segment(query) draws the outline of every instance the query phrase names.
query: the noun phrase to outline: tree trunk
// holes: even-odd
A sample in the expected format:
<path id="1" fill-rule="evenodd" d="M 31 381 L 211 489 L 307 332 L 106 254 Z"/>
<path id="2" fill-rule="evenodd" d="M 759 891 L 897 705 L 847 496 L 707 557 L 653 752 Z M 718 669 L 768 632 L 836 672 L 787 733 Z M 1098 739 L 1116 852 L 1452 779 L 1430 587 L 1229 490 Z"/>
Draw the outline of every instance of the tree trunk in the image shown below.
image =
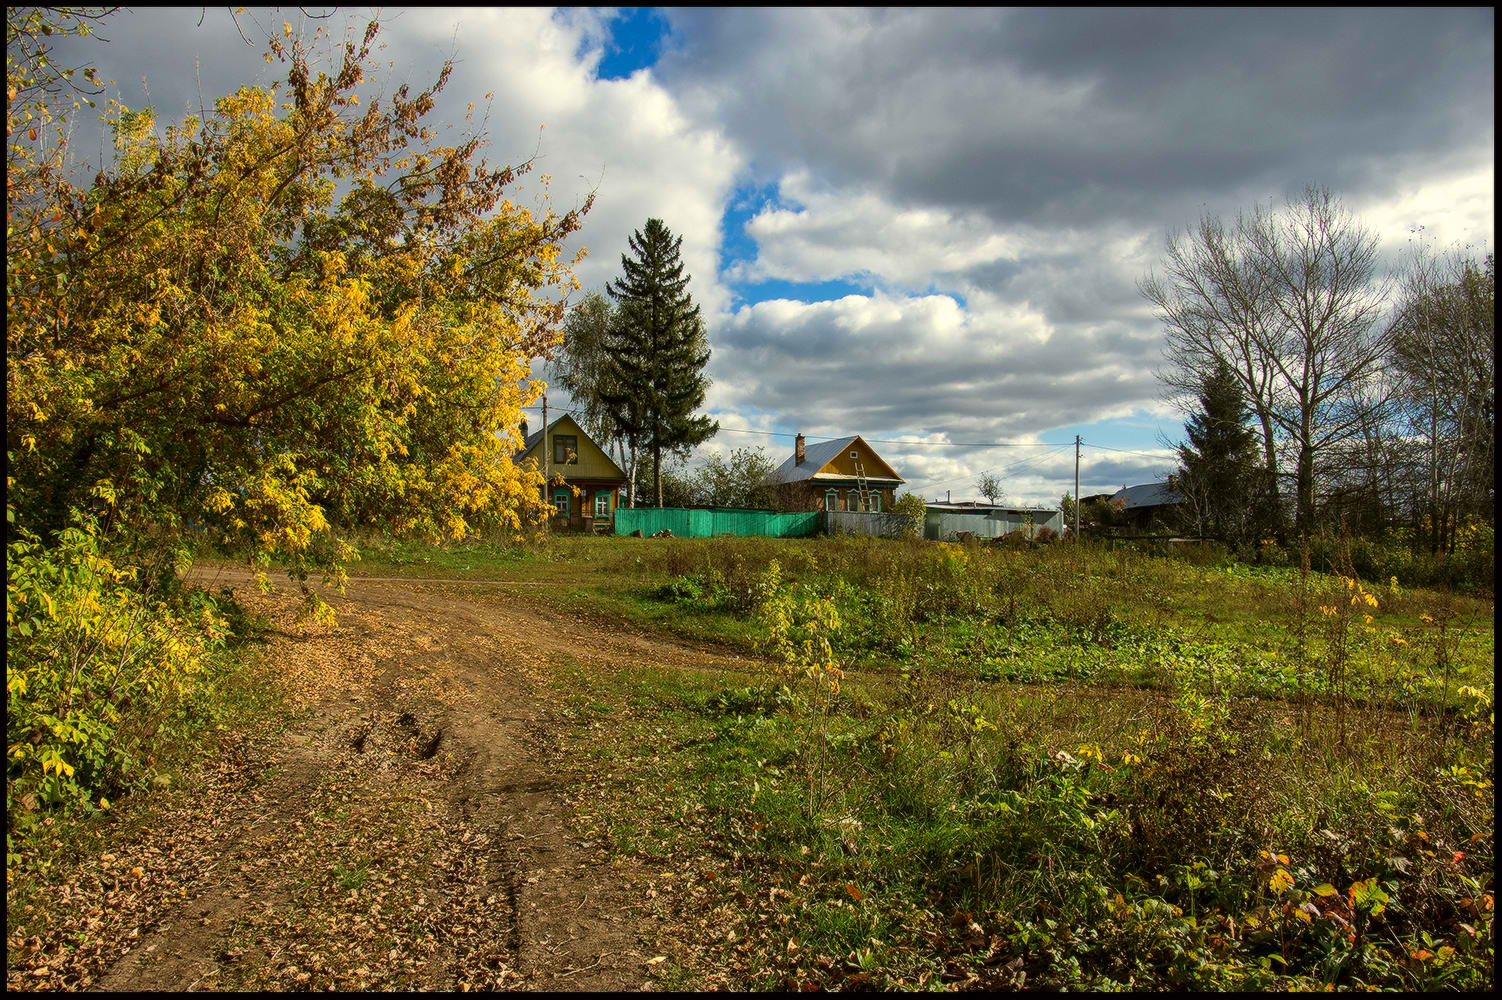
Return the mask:
<path id="1" fill-rule="evenodd" d="M 633 446 L 626 470 L 628 477 L 628 488 L 627 507 L 634 509 L 637 495 L 637 476 L 640 455 L 639 450 Z M 623 441 L 622 448 L 624 454 L 625 446 Z"/>
<path id="2" fill-rule="evenodd" d="M 1314 528 L 1313 478 L 1314 460 L 1313 449 L 1307 441 L 1301 442 L 1297 466 L 1296 483 L 1297 496 L 1295 529 L 1298 536 L 1302 539 L 1310 537 Z"/>
<path id="3" fill-rule="evenodd" d="M 663 506 L 663 498 L 661 468 L 661 448 L 659 443 L 654 440 L 653 445 L 654 473 L 654 483 L 656 498 L 656 505 L 660 510 Z"/>
<path id="4" fill-rule="evenodd" d="M 1439 494 L 1439 463 L 1438 454 L 1437 401 L 1431 398 L 1430 461 L 1431 496 L 1430 501 L 1430 552 L 1435 553 L 1439 552 L 1442 527 Z"/>
<path id="5" fill-rule="evenodd" d="M 1262 439 L 1268 479 L 1267 484 L 1271 494 L 1269 502 L 1276 519 L 1275 536 L 1280 544 L 1286 542 L 1285 523 L 1281 499 L 1277 462 L 1277 454 L 1273 426 L 1270 418 L 1258 402 L 1256 407 L 1263 432 Z"/>

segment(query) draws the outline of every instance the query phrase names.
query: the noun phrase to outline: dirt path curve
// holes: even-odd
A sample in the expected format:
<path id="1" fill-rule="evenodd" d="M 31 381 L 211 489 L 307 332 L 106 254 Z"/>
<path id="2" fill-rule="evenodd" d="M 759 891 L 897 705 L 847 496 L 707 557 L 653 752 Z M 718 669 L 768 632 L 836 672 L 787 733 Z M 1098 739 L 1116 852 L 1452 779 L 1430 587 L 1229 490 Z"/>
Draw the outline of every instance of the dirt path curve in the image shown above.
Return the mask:
<path id="1" fill-rule="evenodd" d="M 582 663 L 677 663 L 707 669 L 744 667 L 744 661 L 712 648 L 579 621 L 547 608 L 523 587 L 394 579 L 352 580 L 343 598 L 330 597 L 339 625 L 329 628 L 291 626 L 292 595 L 255 596 L 243 570 L 209 566 L 198 571 L 199 584 L 231 588 L 275 622 L 289 623 L 274 632 L 265 654 L 304 693 L 310 709 L 268 754 L 269 775 L 214 809 L 212 850 L 181 876 L 177 897 L 154 910 L 143 934 L 90 985 L 103 989 L 301 988 L 551 989 L 608 990 L 654 987 L 655 927 L 626 887 L 631 873 L 570 833 L 563 817 L 567 797 L 587 801 L 588 789 L 566 787 L 547 731 L 548 702 L 538 683 L 550 660 L 564 655 Z"/>

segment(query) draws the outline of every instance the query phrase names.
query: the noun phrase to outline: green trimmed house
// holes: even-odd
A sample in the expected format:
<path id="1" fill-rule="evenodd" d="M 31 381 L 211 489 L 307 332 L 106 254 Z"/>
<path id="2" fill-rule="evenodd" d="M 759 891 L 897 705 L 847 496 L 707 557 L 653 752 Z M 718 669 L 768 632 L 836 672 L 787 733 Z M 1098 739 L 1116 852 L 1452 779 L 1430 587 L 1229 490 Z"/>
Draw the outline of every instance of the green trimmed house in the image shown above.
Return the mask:
<path id="1" fill-rule="evenodd" d="M 524 447 L 512 457 L 516 464 L 530 461 L 545 474 L 543 499 L 557 510 L 549 524 L 555 529 L 589 532 L 611 530 L 615 511 L 620 505 L 627 476 L 602 448 L 597 445 L 571 417 L 566 414 L 556 419 L 544 429 L 528 435 L 523 423 Z"/>
<path id="2" fill-rule="evenodd" d="M 776 498 L 777 506 L 784 511 L 848 511 L 883 512 L 892 510 L 897 488 L 905 481 L 858 434 L 809 445 L 801 433 L 796 436 L 794 453 L 763 481 Z"/>

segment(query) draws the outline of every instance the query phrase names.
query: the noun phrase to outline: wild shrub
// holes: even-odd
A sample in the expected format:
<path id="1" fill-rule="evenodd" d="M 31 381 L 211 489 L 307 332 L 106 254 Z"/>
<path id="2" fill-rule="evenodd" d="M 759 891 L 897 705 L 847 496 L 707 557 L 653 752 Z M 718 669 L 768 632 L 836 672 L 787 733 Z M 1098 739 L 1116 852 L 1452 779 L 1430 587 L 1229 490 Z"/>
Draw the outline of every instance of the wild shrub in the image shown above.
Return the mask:
<path id="1" fill-rule="evenodd" d="M 841 692 L 844 671 L 833 645 L 844 625 L 831 598 L 811 595 L 806 590 L 790 588 L 783 583 L 779 564 L 773 560 L 759 584 L 757 618 L 762 630 L 759 646 L 770 655 L 775 679 L 800 694 L 807 708 L 802 713 L 805 732 L 801 746 L 802 768 L 807 788 L 806 815 L 809 820 L 819 816 L 830 790 L 830 758 L 829 719 Z"/>
<path id="2" fill-rule="evenodd" d="M 154 742 L 161 738 L 179 700 L 226 635 L 226 624 L 207 594 L 165 588 L 138 567 L 120 562 L 94 520 L 85 518 L 60 532 L 51 546 L 21 528 L 7 548 L 8 595 L 7 600 L 7 804 L 12 830 L 43 806 L 98 806 L 138 777 Z"/>

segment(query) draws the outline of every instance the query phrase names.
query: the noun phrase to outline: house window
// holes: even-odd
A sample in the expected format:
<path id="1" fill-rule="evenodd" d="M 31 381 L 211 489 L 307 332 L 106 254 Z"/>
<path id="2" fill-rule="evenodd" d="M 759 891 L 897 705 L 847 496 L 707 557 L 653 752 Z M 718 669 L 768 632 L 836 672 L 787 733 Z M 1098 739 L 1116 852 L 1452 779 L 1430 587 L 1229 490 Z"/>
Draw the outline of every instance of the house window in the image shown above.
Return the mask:
<path id="1" fill-rule="evenodd" d="M 837 509 L 837 498 L 838 494 L 836 490 L 830 489 L 825 493 L 825 510 L 832 512 Z"/>
<path id="2" fill-rule="evenodd" d="M 858 452 L 853 450 L 850 454 L 850 458 L 853 460 L 858 460 Z"/>
<path id="3" fill-rule="evenodd" d="M 881 510 L 881 505 L 882 495 L 880 491 L 876 491 L 872 493 L 872 510 L 879 513 Z"/>
<path id="4" fill-rule="evenodd" d="M 597 518 L 608 518 L 610 515 L 610 491 L 606 490 L 602 490 L 595 493 L 595 509 L 594 516 Z"/>
<path id="5" fill-rule="evenodd" d="M 554 464 L 578 464 L 578 438 L 574 435 L 555 435 L 553 439 L 554 454 L 553 458 Z"/>
<path id="6" fill-rule="evenodd" d="M 857 511 L 861 510 L 861 502 L 859 492 L 855 490 L 848 491 L 847 510 L 852 511 Z"/>
<path id="7" fill-rule="evenodd" d="M 553 502 L 558 515 L 567 518 L 570 516 L 570 491 L 566 489 L 559 489 L 554 492 L 553 497 Z"/>

